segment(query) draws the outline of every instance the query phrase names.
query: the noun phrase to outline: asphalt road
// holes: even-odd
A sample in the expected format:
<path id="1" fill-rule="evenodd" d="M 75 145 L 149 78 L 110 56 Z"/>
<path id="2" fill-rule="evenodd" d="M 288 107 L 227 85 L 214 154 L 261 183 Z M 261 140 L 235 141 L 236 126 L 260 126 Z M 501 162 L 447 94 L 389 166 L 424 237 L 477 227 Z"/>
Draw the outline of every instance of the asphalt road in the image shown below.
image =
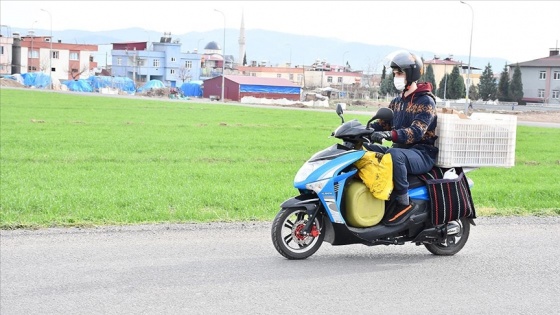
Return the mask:
<path id="1" fill-rule="evenodd" d="M 325 243 L 314 256 L 302 261 L 287 261 L 275 251 L 270 239 L 270 222 L 250 223 L 159 225 L 81 229 L 61 229 L 1 231 L 0 256 L 1 283 L 0 311 L 1 315 L 24 314 L 346 314 L 560 314 L 560 217 L 526 217 L 522 218 L 480 218 L 471 230 L 471 237 L 463 250 L 453 257 L 440 257 L 432 255 L 422 246 L 413 245 L 368 247 L 363 245 L 335 246 Z"/>

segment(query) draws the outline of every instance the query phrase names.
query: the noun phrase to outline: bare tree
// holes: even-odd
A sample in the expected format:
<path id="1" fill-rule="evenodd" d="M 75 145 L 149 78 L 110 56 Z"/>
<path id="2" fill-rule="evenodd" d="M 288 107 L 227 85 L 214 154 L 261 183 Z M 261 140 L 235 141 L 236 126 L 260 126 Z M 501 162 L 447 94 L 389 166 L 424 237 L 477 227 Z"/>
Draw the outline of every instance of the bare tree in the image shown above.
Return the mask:
<path id="1" fill-rule="evenodd" d="M 84 66 L 79 70 L 74 68 L 72 69 L 67 69 L 68 74 L 72 77 L 73 80 L 77 80 L 80 76 L 83 73 L 87 71 L 88 71 L 88 67 L 86 65 L 82 65 Z"/>
<path id="2" fill-rule="evenodd" d="M 183 66 L 178 69 L 177 77 L 182 80 L 183 84 L 186 80 L 190 80 L 190 79 L 192 76 L 190 72 L 190 69 L 187 69 L 187 68 Z"/>
<path id="3" fill-rule="evenodd" d="M 48 58 L 49 57 L 45 58 L 44 57 L 40 59 L 40 63 L 39 68 L 40 66 L 40 71 L 44 72 L 48 70 L 49 70 L 50 63 L 50 59 Z"/>

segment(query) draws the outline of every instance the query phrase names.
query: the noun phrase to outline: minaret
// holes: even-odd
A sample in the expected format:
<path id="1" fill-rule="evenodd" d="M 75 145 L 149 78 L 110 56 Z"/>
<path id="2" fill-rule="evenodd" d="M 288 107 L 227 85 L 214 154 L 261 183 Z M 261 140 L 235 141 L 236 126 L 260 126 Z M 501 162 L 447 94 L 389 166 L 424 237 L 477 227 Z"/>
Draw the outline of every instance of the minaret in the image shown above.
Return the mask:
<path id="1" fill-rule="evenodd" d="M 243 66 L 243 63 L 245 55 L 245 34 L 244 19 L 244 15 L 242 10 L 242 16 L 241 23 L 239 41 L 238 39 L 239 47 L 239 62 L 238 62 L 240 66 Z"/>

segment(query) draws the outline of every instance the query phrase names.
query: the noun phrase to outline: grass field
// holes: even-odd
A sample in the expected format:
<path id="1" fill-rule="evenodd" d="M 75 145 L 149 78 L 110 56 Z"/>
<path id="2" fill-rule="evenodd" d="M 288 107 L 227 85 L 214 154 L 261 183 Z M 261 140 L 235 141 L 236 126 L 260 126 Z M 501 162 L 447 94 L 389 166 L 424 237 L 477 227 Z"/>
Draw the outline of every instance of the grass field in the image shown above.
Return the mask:
<path id="1" fill-rule="evenodd" d="M 170 101 L 91 96 L 28 90 L 2 89 L 0 93 L 0 171 L 1 187 L 0 208 L 1 228 L 65 226 L 81 226 L 170 222 L 189 222 L 271 220 L 279 209 L 280 202 L 298 193 L 292 185 L 294 174 L 304 161 L 317 151 L 337 142 L 330 134 L 341 121 L 332 110 L 324 112 L 262 108 L 182 101 Z M 475 181 L 473 196 L 479 215 L 560 215 L 560 129 L 519 126 L 517 132 L 516 166 L 511 168 L 484 168 L 469 174 Z M 350 113 L 345 114 L 346 120 L 356 118 L 364 122 L 369 117 Z"/>

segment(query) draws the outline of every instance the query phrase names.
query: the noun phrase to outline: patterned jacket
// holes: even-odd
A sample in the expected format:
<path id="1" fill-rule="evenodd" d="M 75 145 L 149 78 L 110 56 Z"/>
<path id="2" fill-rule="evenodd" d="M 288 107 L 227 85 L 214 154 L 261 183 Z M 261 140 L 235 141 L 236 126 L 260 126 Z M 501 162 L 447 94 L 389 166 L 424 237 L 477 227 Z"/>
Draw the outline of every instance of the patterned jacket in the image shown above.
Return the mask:
<path id="1" fill-rule="evenodd" d="M 431 93 L 432 87 L 430 83 L 418 83 L 418 89 L 404 99 L 404 93 L 400 96 L 393 99 L 388 107 L 393 110 L 394 116 L 392 121 L 378 120 L 372 124 L 373 130 L 392 130 L 392 137 L 393 147 L 408 148 L 427 149 L 430 156 L 435 159 L 437 155 L 437 148 L 433 147 L 437 137 L 435 130 L 437 123 L 437 118 L 435 100 L 435 96 Z"/>

